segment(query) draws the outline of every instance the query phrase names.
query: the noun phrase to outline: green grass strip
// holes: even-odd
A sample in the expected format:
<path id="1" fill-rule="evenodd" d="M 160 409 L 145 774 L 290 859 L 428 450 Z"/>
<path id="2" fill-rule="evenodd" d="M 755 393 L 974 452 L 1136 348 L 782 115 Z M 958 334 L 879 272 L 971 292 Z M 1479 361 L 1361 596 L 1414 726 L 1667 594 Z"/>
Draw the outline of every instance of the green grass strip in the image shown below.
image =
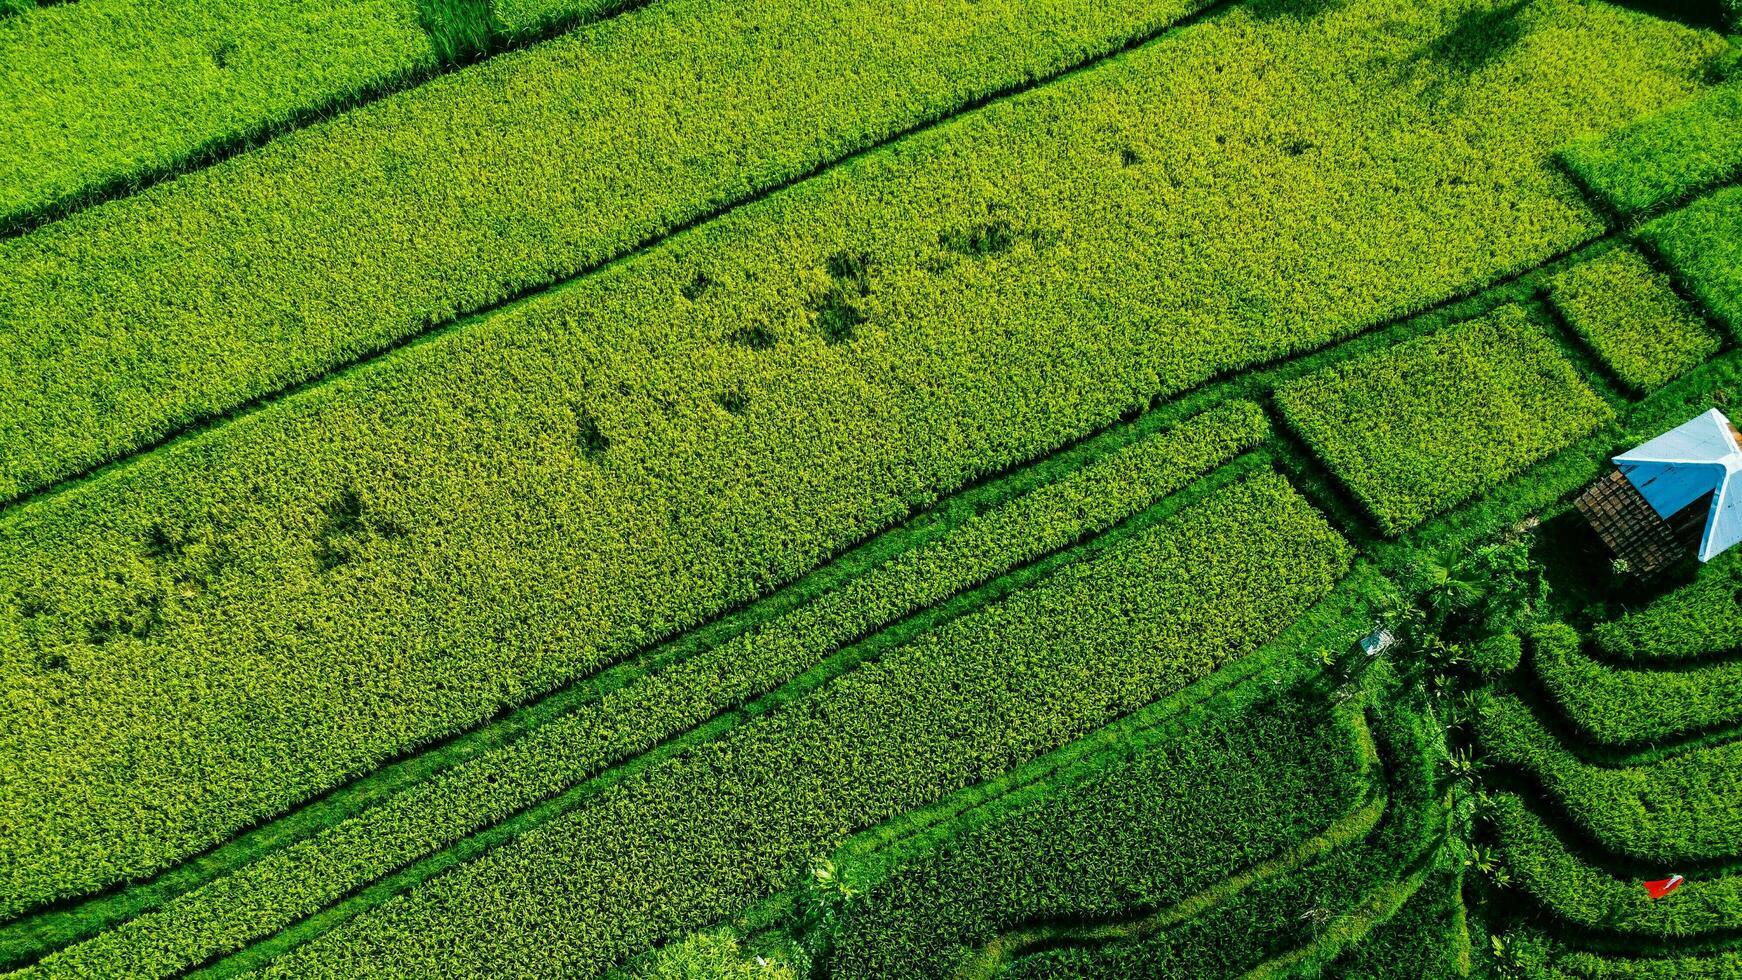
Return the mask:
<path id="1" fill-rule="evenodd" d="M 1489 315 L 1332 368 L 1278 390 L 1277 402 L 1289 422 L 1388 533 L 1397 534 L 1519 472 L 1609 420 L 1611 412 L 1520 306 L 1507 306 Z"/>
<path id="2" fill-rule="evenodd" d="M 1349 948 L 1330 968 L 1332 975 L 1363 980 L 1388 980 L 1399 977 L 1424 978 L 1466 977 L 1471 972 L 1473 955 L 1462 892 L 1463 869 L 1442 867 L 1432 871 L 1412 897 L 1396 913 Z"/>
<path id="3" fill-rule="evenodd" d="M 1225 877 L 1175 905 L 1150 915 L 1089 926 L 1073 925 L 1039 926 L 1002 934 L 956 975 L 963 977 L 992 977 L 1002 964 L 1039 946 L 1086 945 L 1104 942 L 1138 939 L 1177 926 L 1227 901 L 1254 884 L 1296 870 L 1335 849 L 1358 840 L 1372 830 L 1384 813 L 1384 797 L 1376 797 L 1315 835 L 1298 842 L 1277 855 Z"/>
<path id="4" fill-rule="evenodd" d="M 1255 404 L 1238 401 L 1206 412 L 1162 434 L 1125 445 L 993 510 L 969 518 L 947 535 L 896 557 L 798 608 L 700 654 L 570 710 L 500 749 L 482 754 L 355 816 L 88 942 L 52 955 L 27 976 L 99 975 L 157 976 L 194 966 L 308 915 L 388 872 L 566 788 L 605 766 L 657 748 L 666 738 L 761 696 L 849 643 L 1012 569 L 1102 532 L 1184 485 L 1190 478 L 1264 438 L 1269 426 Z M 103 921 L 69 917 L 59 934 L 31 936 L 37 947 L 72 938 Z"/>
<path id="5" fill-rule="evenodd" d="M 0 761 L 0 827 L 9 828 L 2 894 L 24 903 L 158 870 L 427 742 L 445 738 L 768 593 L 955 489 L 1044 454 L 1219 374 L 1311 350 L 1521 272 L 1603 231 L 1547 161 L 1550 148 L 1637 100 L 1667 99 L 1691 83 L 1693 35 L 1566 0 L 1533 7 L 1531 38 L 1475 74 L 1428 58 L 1411 84 L 1392 84 L 1387 66 L 1415 43 L 1368 27 L 1397 19 L 1430 36 L 1462 29 L 1447 9 L 1365 0 L 1309 19 L 1263 18 L 1237 8 L 1089 69 L 865 155 L 580 281 L 446 332 L 6 514 L 0 528 L 0 662 L 10 748 Z M 1447 151 L 1461 132 L 1485 132 L 1481 180 L 1464 184 L 1469 158 Z M 1452 106 L 1422 100 L 1448 78 L 1487 94 Z M 1400 118 L 1439 136 L 1390 149 Z M 1361 235 L 1322 220 L 1325 207 L 1360 216 Z M 1272 260 L 1282 239 L 1298 262 L 1280 270 Z M 1324 151 L 1290 153 L 1303 129 Z M 659 5 L 591 33 L 621 32 Z M 1200 229 L 1201 237 L 1156 236 L 1161 226 Z M 1394 184 L 1423 206 L 1395 209 Z M 475 282 L 462 272 L 419 284 Z"/>
<path id="6" fill-rule="evenodd" d="M 1601 951 L 1580 948 L 1577 943 L 1558 939 L 1540 928 L 1518 926 L 1508 930 L 1503 938 L 1509 959 L 1531 977 L 1543 980 L 1728 980 L 1742 974 L 1742 951 L 1693 951 L 1653 955 L 1619 950 Z"/>
<path id="7" fill-rule="evenodd" d="M 1553 828 L 1512 793 L 1497 793 L 1490 815 L 1499 838 L 1499 851 L 1517 889 L 1563 924 L 1613 937 L 1646 940 L 1686 939 L 1733 933 L 1742 917 L 1742 875 L 1689 876 L 1689 880 L 1667 899 L 1650 900 L 1640 882 L 1678 873 L 1673 866 L 1644 865 L 1625 875 L 1593 862 L 1566 846 Z"/>
<path id="8" fill-rule="evenodd" d="M 1616 766 L 1587 762 L 1559 744 L 1523 702 L 1511 695 L 1489 693 L 1482 703 L 1476 730 L 1486 756 L 1495 763 L 1520 767 L 1531 773 L 1571 821 L 1608 852 L 1639 862 L 1665 866 L 1733 861 L 1742 855 L 1742 814 L 1735 810 L 1735 800 L 1742 796 L 1742 741 L 1689 750 L 1645 765 Z"/>
<path id="9" fill-rule="evenodd" d="M 714 920 L 773 890 L 811 855 L 828 852 L 838 838 L 1050 750 L 1238 658 L 1326 593 L 1348 562 L 1347 545 L 1277 476 L 1262 473 L 1185 510 L 1172 523 L 1126 539 L 1094 561 L 1062 568 L 1035 587 L 959 620 L 846 675 L 821 692 L 609 791 L 583 806 L 294 950 L 262 975 L 366 976 L 386 963 L 440 962 L 450 975 L 511 972 L 561 976 L 598 969 L 665 937 Z M 511 892 L 518 929 L 508 934 L 491 926 Z M 1178 591 L 1189 580 L 1215 589 Z"/>
<path id="10" fill-rule="evenodd" d="M 263 149 L 0 246 L 0 303 L 23 358 L 0 391 L 0 413 L 18 426 L 0 462 L 0 498 L 24 494 L 142 449 L 454 320 L 593 270 L 657 239 L 976 102 L 1035 84 L 1158 33 L 1201 6 L 1199 0 L 1159 0 L 1112 9 L 1083 0 L 890 6 L 859 0 L 748 5 L 729 0 L 672 0 L 432 82 L 276 141 Z M 1330 208 L 1378 222 L 1371 230 L 1294 219 L 1270 226 L 1273 246 L 1293 230 L 1320 244 L 1361 300 L 1438 254 L 1419 290 L 1448 279 L 1464 285 L 1574 240 L 1593 225 L 1545 157 L 1554 144 L 1689 95 L 1715 38 L 1568 7 L 1560 1 L 1508 16 L 1531 28 L 1477 69 L 1433 46 L 1438 34 L 1452 47 L 1475 28 L 1438 8 L 1414 12 L 1420 43 L 1386 32 L 1338 42 L 1364 61 L 1367 79 L 1327 77 L 1333 61 L 1294 50 L 1286 79 L 1255 79 L 1251 63 L 1236 70 L 1245 114 L 1176 86 L 1110 98 L 1156 101 L 1150 109 L 1105 108 L 1121 135 L 1091 126 L 1048 171 L 1068 167 L 1073 197 L 1093 173 L 1101 200 L 1122 200 L 1143 183 L 1150 211 L 1209 186 L 1314 188 L 1284 210 Z M 1095 218 L 1049 198 L 1020 222 L 984 196 L 1004 181 L 974 155 L 941 161 L 934 201 L 955 214 L 927 231 L 927 252 L 978 241 L 1004 251 L 1037 234 L 1042 242 Z M 1265 241 L 1231 234 L 1207 249 L 1183 238 L 1163 247 L 1233 260 L 1239 282 L 1192 274 L 1156 316 L 1181 307 L 1203 322 L 1264 315 L 1288 323 L 1308 317 L 1284 292 L 1256 287 Z M 1442 135 L 1333 176 L 1322 173 L 1351 130 L 1387 140 L 1400 118 Z M 786 298 L 832 310 L 842 326 L 866 309 L 810 272 Z M 1411 213 L 1375 213 L 1377 167 L 1425 195 Z M 1485 146 L 1499 169 L 1468 177 L 1473 158 L 1451 146 L 1484 129 L 1508 134 Z M 1314 103 L 1255 127 L 1292 86 L 1317 87 Z M 1500 83 L 1556 58 L 1566 70 L 1513 92 Z M 1293 18 L 1266 18 L 1266 35 L 1314 34 Z M 677 290 L 740 282 L 695 269 Z M 1530 216 L 1480 226 L 1478 216 L 1523 205 Z M 1369 27 L 1365 13 L 1337 11 L 1319 20 Z M 1437 93 L 1468 85 L 1473 95 L 1449 105 Z M 1551 102 L 1555 111 L 1525 115 L 1515 108 Z M 1228 91 L 1233 76 L 1196 83 Z M 1389 64 L 1411 62 L 1401 82 Z M 1345 322 L 1333 311 L 1320 330 Z"/>
<path id="11" fill-rule="evenodd" d="M 1720 348 L 1720 341 L 1701 316 L 1674 292 L 1668 277 L 1652 268 L 1638 252 L 1620 247 L 1556 276 L 1550 283 L 1550 296 L 1557 311 L 1623 382 L 1641 393 L 1657 387 L 1711 357 Z"/>
<path id="12" fill-rule="evenodd" d="M 908 864 L 871 890 L 837 937 L 829 974 L 844 978 L 986 976 L 1030 946 L 1061 940 L 1084 942 L 1146 934 L 1191 917 L 1193 896 L 1208 891 L 1232 894 L 1231 876 L 1271 873 L 1271 865 L 1297 867 L 1329 846 L 1311 846 L 1321 830 L 1349 816 L 1356 838 L 1372 828 L 1384 806 L 1382 797 L 1363 808 L 1379 766 L 1357 712 L 1332 712 L 1316 691 L 1311 697 L 1293 694 L 1179 735 L 996 822 L 976 827 Z"/>
<path id="13" fill-rule="evenodd" d="M 1562 152 L 1562 158 L 1574 175 L 1619 214 L 1631 218 L 1655 213 L 1742 175 L 1742 81 L 1731 81 L 1620 128 L 1571 145 Z"/>
<path id="14" fill-rule="evenodd" d="M 1334 850 L 1299 870 L 1257 882 L 1184 925 L 1146 938 L 1044 951 L 1017 961 L 1007 973 L 1012 977 L 1128 978 L 1138 976 L 1231 976 L 1334 956 L 1342 941 L 1380 921 L 1414 887 L 1397 888 L 1397 882 L 1414 877 L 1435 855 L 1445 830 L 1447 811 L 1443 797 L 1436 789 L 1438 761 L 1444 753 L 1441 736 L 1416 696 L 1387 683 L 1375 688 L 1373 730 L 1387 774 L 1388 805 L 1379 826 L 1363 840 Z M 1388 673 L 1387 665 L 1378 665 L 1373 673 Z"/>
<path id="15" fill-rule="evenodd" d="M 537 22 L 499 23 L 486 0 L 368 0 L 339 4 L 313 0 L 241 0 L 220 4 L 183 0 L 105 0 L 99 3 L 48 4 L 28 17 L 8 17 L 4 2 L 0 11 L 0 96 L 7 108 L 12 151 L 0 159 L 0 236 L 14 235 L 222 160 L 344 111 L 419 84 L 450 67 L 611 15 L 637 0 L 542 0 Z M 28 0 L 12 0 L 14 13 L 34 8 Z"/>
<path id="16" fill-rule="evenodd" d="M 1733 336 L 1742 336 L 1742 185 L 1719 191 L 1651 222 L 1639 230 L 1637 235 L 1663 258 L 1692 296 L 1728 327 Z"/>
<path id="17" fill-rule="evenodd" d="M 1730 659 L 1708 664 L 1672 665 L 1638 665 L 1599 660 L 1581 650 L 1578 635 L 1569 629 L 1536 634 L 1532 658 L 1534 673 L 1563 716 L 1586 740 L 1606 746 L 1635 747 L 1742 724 L 1742 662 Z"/>
<path id="18" fill-rule="evenodd" d="M 1313 942 L 1257 966 L 1243 975 L 1243 980 L 1265 980 L 1269 978 L 1302 976 L 1320 970 L 1389 921 L 1418 894 L 1435 869 L 1432 852 L 1424 855 L 1405 877 L 1385 884 L 1371 892 L 1362 903 L 1331 922 Z"/>

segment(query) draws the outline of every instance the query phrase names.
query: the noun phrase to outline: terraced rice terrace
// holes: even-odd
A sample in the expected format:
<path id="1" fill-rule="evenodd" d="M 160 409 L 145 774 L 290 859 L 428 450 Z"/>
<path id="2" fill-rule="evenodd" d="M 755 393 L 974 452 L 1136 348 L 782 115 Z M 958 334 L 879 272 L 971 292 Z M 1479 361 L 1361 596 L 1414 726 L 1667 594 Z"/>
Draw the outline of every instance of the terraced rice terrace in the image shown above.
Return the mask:
<path id="1" fill-rule="evenodd" d="M 1555 0 L 0 0 L 0 894 L 0 978 L 708 978 L 1742 977 L 1742 548 L 1697 560 L 1729 519 L 1725 484 L 1667 508 L 1615 456 L 1742 415 L 1742 10 L 1731 0 L 1664 5 Z"/>

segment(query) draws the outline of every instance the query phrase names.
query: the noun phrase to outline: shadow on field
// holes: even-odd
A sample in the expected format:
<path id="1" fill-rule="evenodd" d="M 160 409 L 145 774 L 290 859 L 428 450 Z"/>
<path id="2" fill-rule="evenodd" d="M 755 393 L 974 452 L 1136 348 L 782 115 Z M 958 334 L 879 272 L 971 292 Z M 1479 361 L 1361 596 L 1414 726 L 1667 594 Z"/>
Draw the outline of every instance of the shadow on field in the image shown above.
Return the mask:
<path id="1" fill-rule="evenodd" d="M 1255 18 L 1261 21 L 1287 20 L 1308 21 L 1332 12 L 1345 5 L 1348 0 L 1253 0 L 1245 5 L 1245 9 Z"/>
<path id="2" fill-rule="evenodd" d="M 1721 4 L 1716 0 L 1610 0 L 1615 4 L 1647 15 L 1673 21 L 1692 28 L 1724 31 L 1725 25 Z"/>
<path id="3" fill-rule="evenodd" d="M 1457 15 L 1440 35 L 1416 48 L 1397 63 L 1394 71 L 1395 85 L 1415 89 L 1419 100 L 1435 112 L 1458 112 L 1468 96 L 1469 76 L 1506 58 L 1530 31 L 1528 12 L 1532 0 L 1514 0 L 1503 6 L 1468 9 Z"/>
<path id="4" fill-rule="evenodd" d="M 1538 529 L 1535 550 L 1544 567 L 1550 590 L 1550 602 L 1562 620 L 1580 625 L 1611 618 L 1633 608 L 1643 607 L 1658 597 L 1693 580 L 1700 565 L 1690 552 L 1684 559 L 1648 578 L 1618 573 L 1612 568 L 1612 556 L 1583 517 L 1571 507 L 1544 522 Z"/>

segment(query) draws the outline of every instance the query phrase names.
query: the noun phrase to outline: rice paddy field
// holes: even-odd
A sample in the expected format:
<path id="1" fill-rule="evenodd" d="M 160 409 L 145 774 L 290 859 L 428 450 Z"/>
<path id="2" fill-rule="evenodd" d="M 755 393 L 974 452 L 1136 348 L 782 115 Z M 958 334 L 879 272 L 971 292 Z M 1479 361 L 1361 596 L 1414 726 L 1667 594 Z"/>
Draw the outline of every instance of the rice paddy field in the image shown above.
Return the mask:
<path id="1" fill-rule="evenodd" d="M 1574 501 L 1623 452 L 1713 408 L 1742 420 L 1742 6 L 1719 0 L 441 0 L 0 0 L 0 978 L 548 978 L 808 980 L 1226 977 L 1724 978 L 1742 976 L 1742 549 L 1648 574 L 1609 553 Z"/>

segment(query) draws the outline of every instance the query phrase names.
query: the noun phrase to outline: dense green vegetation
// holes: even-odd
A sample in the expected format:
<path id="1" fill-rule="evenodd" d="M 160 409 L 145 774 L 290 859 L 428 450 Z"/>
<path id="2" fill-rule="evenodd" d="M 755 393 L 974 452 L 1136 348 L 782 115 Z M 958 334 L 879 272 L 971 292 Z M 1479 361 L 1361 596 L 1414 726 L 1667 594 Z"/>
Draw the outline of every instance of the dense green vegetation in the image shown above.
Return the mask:
<path id="1" fill-rule="evenodd" d="M 154 0 L 105 0 L 99 3 L 56 3 L 40 13 L 0 24 L 0 104 L 6 105 L 17 152 L 0 157 L 0 235 L 22 231 L 80 208 L 201 166 L 377 97 L 419 83 L 445 68 L 611 14 L 630 4 L 623 0 L 545 0 L 537 5 L 479 0 L 381 0 L 339 4 L 309 0 L 256 0 L 219 4 Z M 0 6 L 0 17 L 35 5 L 17 0 Z"/>
<path id="2" fill-rule="evenodd" d="M 1335 963 L 1335 976 L 1379 980 L 1398 977 L 1439 978 L 1469 975 L 1473 958 L 1465 920 L 1466 912 L 1462 894 L 1463 870 L 1437 870 L 1398 911 Z"/>
<path id="3" fill-rule="evenodd" d="M 1642 955 L 1630 952 L 1601 952 L 1569 948 L 1540 931 L 1520 929 L 1508 933 L 1505 942 L 1510 962 L 1527 971 L 1526 975 L 1551 980 L 1725 980 L 1742 972 L 1742 953 L 1722 951 L 1707 953 L 1690 952 L 1684 955 Z"/>
<path id="4" fill-rule="evenodd" d="M 1192 10 L 1191 0 L 1154 0 L 1109 11 L 1085 0 L 890 6 L 859 0 L 744 5 L 730 0 L 661 0 L 606 24 L 482 63 L 285 136 L 259 150 L 0 245 L 0 305 L 10 310 L 1 348 L 0 410 L 17 432 L 0 457 L 0 496 L 32 490 L 446 321 L 593 267 L 708 214 L 992 93 L 1050 75 L 1164 26 Z M 103 364 L 102 385 L 92 386 L 91 365 Z"/>
<path id="5" fill-rule="evenodd" d="M 21 828 L 10 896 L 147 873 L 372 766 L 748 601 L 956 486 L 1035 456 L 1220 371 L 1316 346 L 1532 263 L 1601 229 L 1548 164 L 1550 146 L 1687 89 L 1703 39 L 1608 8 L 1566 3 L 1536 8 L 1529 42 L 1479 71 L 1427 62 L 1410 85 L 1392 86 L 1378 56 L 1412 48 L 1391 33 L 1355 28 L 1395 20 L 1427 35 L 1457 27 L 1442 11 L 1374 1 L 1302 21 L 1232 11 L 1163 41 L 862 158 L 565 288 L 459 328 L 7 515 L 0 535 L 0 640 L 12 743 L 0 771 L 0 825 Z M 1481 132 L 1495 154 L 1478 177 L 1447 185 L 1467 162 L 1434 138 L 1371 157 L 1403 118 L 1439 134 Z M 1369 214 L 1358 240 L 1317 219 L 1326 206 Z M 1483 97 L 1430 105 L 1422 97 L 1450 77 Z M 960 254 L 947 231 L 984 227 L 988 254 Z M 849 309 L 859 318 L 851 340 L 824 335 Z M 1271 259 L 1284 238 L 1296 260 L 1280 270 Z M 1246 188 L 1238 197 L 1201 191 L 1229 180 Z M 1397 181 L 1417 206 L 1389 207 Z M 1232 85 L 1240 105 L 1206 98 Z M 1202 231 L 1158 239 L 1158 225 Z M 1325 152 L 1286 152 L 1301 137 Z M 588 36 L 631 29 L 624 17 Z M 1302 116 L 1301 90 L 1322 110 Z"/>
<path id="6" fill-rule="evenodd" d="M 1094 561 L 1065 568 L 1031 590 L 960 620 L 840 679 L 818 694 L 614 787 L 582 806 L 297 948 L 267 967 L 262 976 L 369 976 L 389 967 L 474 974 L 567 975 L 599 968 L 668 934 L 704 923 L 775 889 L 792 870 L 846 833 L 1008 768 L 1208 673 L 1273 634 L 1327 590 L 1348 563 L 1348 547 L 1280 477 L 1263 473 L 1192 508 L 1171 524 L 1132 538 Z M 492 926 L 500 895 L 509 893 L 528 927 L 507 935 Z"/>
<path id="7" fill-rule="evenodd" d="M 1667 277 L 1653 269 L 1635 250 L 1616 249 L 1562 273 L 1552 281 L 1550 295 L 1557 310 L 1623 382 L 1637 390 L 1651 390 L 1716 354 L 1720 342 L 1698 314 L 1674 292 Z"/>
<path id="8" fill-rule="evenodd" d="M 1563 159 L 1580 181 L 1620 214 L 1634 218 L 1680 202 L 1700 192 L 1742 176 L 1742 80 L 1709 89 L 1685 101 L 1633 123 L 1574 144 L 1563 152 Z"/>
<path id="9" fill-rule="evenodd" d="M 1442 841 L 1446 815 L 1435 777 L 1443 752 L 1438 733 L 1422 721 L 1420 702 L 1394 687 L 1379 690 L 1378 698 L 1389 697 L 1394 715 L 1376 715 L 1373 729 L 1386 770 L 1386 807 L 1379 825 L 1357 843 L 1340 846 L 1297 869 L 1256 881 L 1180 926 L 1129 942 L 1070 946 L 1021 959 L 1008 975 L 1026 980 L 1062 976 L 1114 979 L 1141 976 L 1270 976 L 1307 975 L 1334 962 L 1353 943 L 1397 911 L 1432 870 L 1433 850 Z"/>
<path id="10" fill-rule="evenodd" d="M 1276 400 L 1290 423 L 1389 534 L 1398 534 L 1568 445 L 1610 418 L 1610 411 L 1520 306 L 1508 306 L 1486 316 L 1323 371 L 1281 388 Z"/>
<path id="11" fill-rule="evenodd" d="M 1608 657 L 1643 662 L 1686 659 L 1742 647 L 1742 605 L 1734 598 L 1742 587 L 1742 554 L 1725 554 L 1703 567 L 1697 579 L 1637 610 L 1596 626 L 1591 633 L 1599 649 Z"/>
<path id="12" fill-rule="evenodd" d="M 1692 295 L 1731 329 L 1732 335 L 1742 335 L 1742 187 L 1732 187 L 1715 193 L 1644 226 L 1638 234 L 1673 267 Z"/>
<path id="13" fill-rule="evenodd" d="M 1161 28 L 1192 9 L 1177 1 L 1112 8 L 1079 0 L 866 7 L 867 0 L 741 6 L 725 0 L 664 0 L 581 32 L 439 78 L 196 174 L 0 245 L 0 305 L 10 310 L 0 411 L 17 426 L 0 459 L 0 493 L 25 493 L 464 314 L 551 284 L 915 125 Z M 1473 65 L 1455 50 L 1481 28 L 1442 10 L 1366 1 L 1303 22 L 1228 10 L 1195 29 L 852 167 L 841 179 L 911 185 L 895 202 L 876 194 L 819 202 L 832 179 L 782 201 L 786 225 L 830 238 L 826 251 L 726 273 L 698 269 L 645 301 L 660 309 L 714 283 L 705 307 L 754 289 L 775 308 L 740 312 L 735 329 L 779 335 L 779 326 L 870 318 L 949 268 L 990 258 L 950 244 L 981 242 L 1009 263 L 1055 263 L 1076 288 L 1031 299 L 1066 317 L 1078 303 L 1133 305 L 1120 319 L 1175 322 L 1178 352 L 1154 367 L 1164 383 L 1312 345 L 1527 266 L 1600 230 L 1547 157 L 1552 147 L 1687 95 L 1712 41 L 1611 10 L 1556 0 L 1533 7 L 1518 42 Z M 827 255 L 868 250 L 870 279 L 839 288 L 825 274 Z M 1138 263 L 1172 286 L 1144 288 L 1095 255 Z M 1307 262 L 1278 277 L 1270 259 L 1284 244 Z M 845 229 L 879 230 L 886 251 L 841 237 Z M 699 65 L 734 71 L 699 87 Z M 1354 224 L 1318 220 L 1328 210 L 1361 217 Z M 1199 189 L 1242 185 L 1240 196 L 1199 194 Z M 1413 58 L 1401 82 L 1392 63 Z M 1301 302 L 1330 291 L 1334 304 Z M 1388 207 L 1401 190 L 1413 206 Z"/>
<path id="14" fill-rule="evenodd" d="M 1622 451 L 1742 392 L 1738 40 L 1693 26 L 1712 12 L 1569 0 L 924 1 L 797 0 L 248 0 L 220 11 L 128 0 L 0 0 L 0 100 L 20 151 L 0 150 L 0 973 L 6 978 L 604 977 L 615 980 L 1147 977 L 1569 978 L 1731 975 L 1742 934 L 1742 557 L 1681 561 L 1649 577 L 1611 559 L 1573 500 Z M 1676 872 L 1687 884 L 1655 901 L 1641 884 Z"/>
<path id="15" fill-rule="evenodd" d="M 796 976 L 788 966 L 762 958 L 751 958 L 728 931 L 698 933 L 662 948 L 642 962 L 621 974 L 622 980 L 792 980 Z"/>
<path id="16" fill-rule="evenodd" d="M 338 4 L 314 0 L 239 0 L 223 3 L 182 0 L 103 0 L 53 5 L 28 15 L 0 20 L 0 103 L 6 106 L 9 152 L 0 155 L 0 232 L 9 231 L 41 214 L 81 203 L 108 188 L 132 184 L 233 143 L 256 138 L 362 93 L 393 86 L 437 66 L 413 0 L 367 0 Z"/>
<path id="17" fill-rule="evenodd" d="M 1595 658 L 1581 650 L 1579 635 L 1567 627 L 1538 633 L 1532 654 L 1535 674 L 1561 714 L 1586 740 L 1618 746 L 1651 744 L 1669 738 L 1742 724 L 1742 663 L 1733 661 L 1669 666 L 1619 664 Z"/>
<path id="18" fill-rule="evenodd" d="M 1012 931 L 1051 921 L 1101 921 L 1136 932 L 1144 928 L 1143 913 L 1165 910 L 1311 836 L 1362 805 L 1378 762 L 1348 712 L 1328 713 L 1321 692 L 1311 691 L 1217 721 L 1105 768 L 1082 785 L 1056 791 L 1038 805 L 951 841 L 871 890 L 837 939 L 830 975 L 843 978 L 941 977 L 987 954 L 988 945 L 999 940 L 1006 958 L 1019 953 Z"/>
<path id="19" fill-rule="evenodd" d="M 1742 850 L 1742 813 L 1735 811 L 1735 800 L 1742 796 L 1742 742 L 1693 749 L 1654 762 L 1629 765 L 1586 762 L 1558 743 L 1522 702 L 1510 696 L 1493 695 L 1482 703 L 1477 727 L 1479 739 L 1492 762 L 1522 767 L 1533 775 L 1567 818 L 1609 853 L 1668 867 L 1684 861 L 1722 861 L 1736 858 Z"/>
<path id="20" fill-rule="evenodd" d="M 1491 818 L 1499 836 L 1499 846 L 1516 887 L 1555 918 L 1578 927 L 1612 935 L 1651 938 L 1693 937 L 1731 930 L 1742 911 L 1742 876 L 1703 878 L 1693 874 L 1675 895 L 1675 900 L 1652 901 L 1639 883 L 1646 879 L 1666 877 L 1673 870 L 1657 865 L 1636 866 L 1631 873 L 1618 874 L 1570 849 L 1560 836 L 1516 795 L 1500 794 L 1494 801 Z"/>
<path id="21" fill-rule="evenodd" d="M 944 537 L 894 557 L 812 601 L 689 659 L 640 677 L 552 720 L 503 748 L 477 756 L 376 806 L 42 962 L 40 975 L 168 975 L 291 924 L 377 878 L 568 789 L 611 764 L 651 752 L 661 755 L 709 739 L 802 693 L 884 649 L 883 636 L 813 672 L 835 650 L 979 583 L 1107 528 L 1184 484 L 1191 477 L 1263 437 L 1268 426 L 1255 404 L 1237 401 L 1189 420 L 1164 433 L 1126 445 L 994 510 L 972 517 Z"/>

